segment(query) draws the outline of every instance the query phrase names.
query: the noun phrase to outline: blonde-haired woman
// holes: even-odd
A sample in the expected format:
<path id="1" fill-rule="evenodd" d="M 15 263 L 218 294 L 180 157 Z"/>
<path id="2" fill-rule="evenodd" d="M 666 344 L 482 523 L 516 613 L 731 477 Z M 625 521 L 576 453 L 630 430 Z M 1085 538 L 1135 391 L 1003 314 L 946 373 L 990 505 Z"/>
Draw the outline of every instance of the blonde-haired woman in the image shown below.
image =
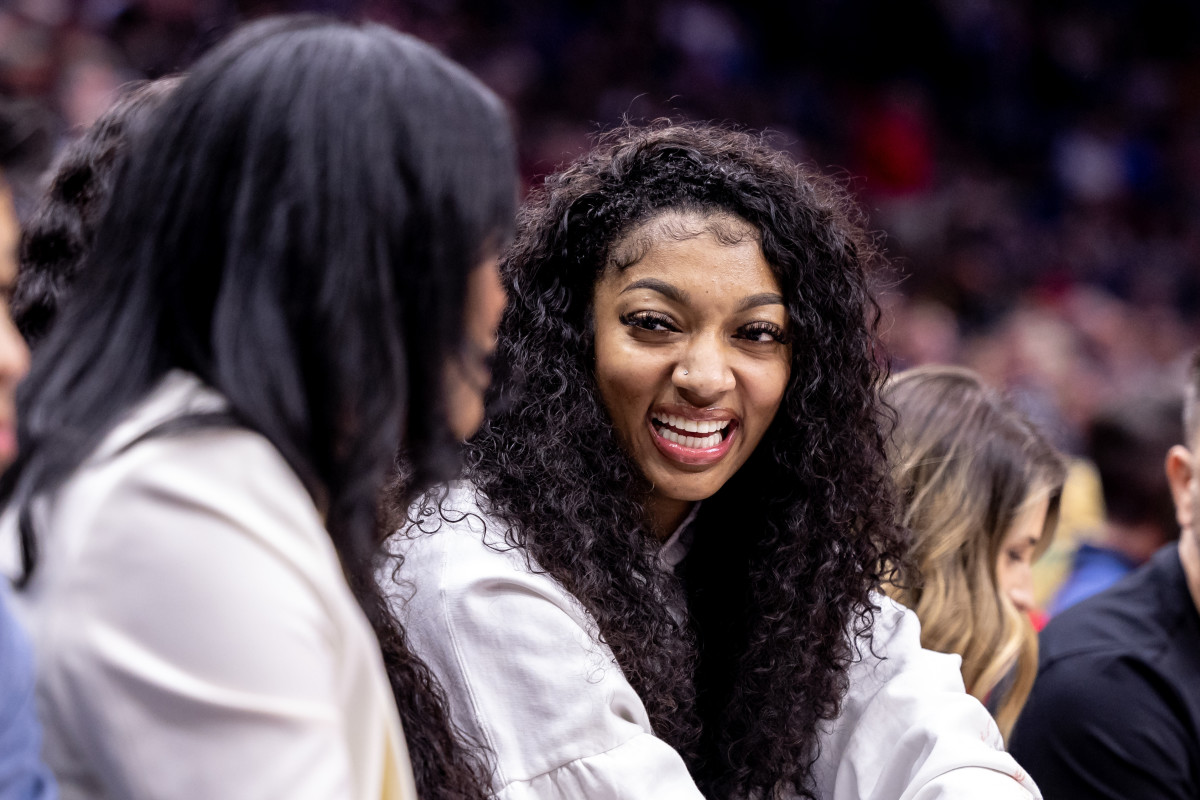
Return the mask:
<path id="1" fill-rule="evenodd" d="M 912 532 L 911 556 L 922 577 L 910 586 L 889 588 L 890 595 L 916 612 L 922 624 L 922 645 L 928 649 L 960 654 L 966 689 L 989 705 L 1006 740 L 1033 684 L 1037 666 L 1037 638 L 1027 613 L 1032 609 L 1031 565 L 1048 547 L 1055 528 L 1066 469 L 1063 458 L 1027 418 L 970 370 L 945 366 L 928 366 L 902 372 L 889 383 L 884 395 L 899 417 L 892 441 L 893 474 L 901 495 L 903 522 Z"/>

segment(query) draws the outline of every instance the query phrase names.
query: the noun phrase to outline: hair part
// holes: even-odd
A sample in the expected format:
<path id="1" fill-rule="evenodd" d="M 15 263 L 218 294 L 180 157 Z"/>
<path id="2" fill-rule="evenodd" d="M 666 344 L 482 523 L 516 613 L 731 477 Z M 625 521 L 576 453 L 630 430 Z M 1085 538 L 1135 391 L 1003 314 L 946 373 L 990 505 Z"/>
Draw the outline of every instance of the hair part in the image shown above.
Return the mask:
<path id="1" fill-rule="evenodd" d="M 1049 493 L 1049 510 L 1034 557 L 1048 548 L 1055 530 L 1066 471 L 1065 462 L 1050 443 L 1018 409 L 984 384 L 975 372 L 958 367 L 927 366 L 901 372 L 889 383 L 883 395 L 898 415 L 891 442 L 893 476 L 902 501 L 901 523 L 912 531 L 911 553 L 923 581 L 912 586 L 889 586 L 891 596 L 917 613 L 922 625 L 922 645 L 932 650 L 960 654 L 966 690 L 982 700 L 999 687 L 1009 670 L 1016 666 L 1016 679 L 999 700 L 997 722 L 1006 738 L 1030 691 L 1037 666 L 1036 636 L 1030 624 L 998 585 L 997 564 L 1005 538 L 1023 509 Z"/>

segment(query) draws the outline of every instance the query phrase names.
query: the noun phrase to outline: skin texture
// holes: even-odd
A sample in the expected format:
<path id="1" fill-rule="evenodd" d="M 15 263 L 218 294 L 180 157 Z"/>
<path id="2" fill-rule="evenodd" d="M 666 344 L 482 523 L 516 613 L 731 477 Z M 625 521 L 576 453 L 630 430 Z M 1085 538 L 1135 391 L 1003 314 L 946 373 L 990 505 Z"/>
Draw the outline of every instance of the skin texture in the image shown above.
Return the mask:
<path id="1" fill-rule="evenodd" d="M 491 380 L 490 359 L 496 347 L 496 335 L 507 300 L 498 267 L 498 258 L 492 257 L 481 264 L 468 277 L 463 316 L 464 324 L 464 339 L 461 354 L 447 364 L 446 379 L 447 416 L 450 429 L 455 436 L 464 440 L 475 432 L 483 421 L 485 408 L 484 395 Z"/>
<path id="2" fill-rule="evenodd" d="M 1048 490 L 1035 493 L 1027 500 L 1006 534 L 997 557 L 996 573 L 998 590 L 1007 595 L 1019 611 L 1026 614 L 1034 608 L 1033 593 L 1032 566 L 1040 552 L 1038 545 L 1045 530 L 1050 498 Z"/>
<path id="3" fill-rule="evenodd" d="M 17 448 L 15 430 L 15 397 L 16 387 L 29 368 L 29 353 L 10 316 L 10 301 L 17 276 L 16 250 L 19 237 L 17 222 L 9 193 L 0 177 L 0 299 L 0 398 L 0 470 L 5 468 L 15 459 Z"/>
<path id="4" fill-rule="evenodd" d="M 594 297 L 596 383 L 624 448 L 652 487 L 646 506 L 658 537 L 670 536 L 694 503 L 714 495 L 753 453 L 776 414 L 790 375 L 790 347 L 787 343 L 788 318 L 777 280 L 763 257 L 753 229 L 730 215 L 721 215 L 715 220 L 724 229 L 740 232 L 741 240 L 724 244 L 709 228 L 710 217 L 672 212 L 656 218 L 635 230 L 629 238 L 643 241 L 641 258 L 624 269 L 610 268 L 596 285 Z M 667 415 L 726 425 L 725 433 L 694 433 L 690 440 L 724 438 L 720 445 L 703 448 L 673 446 L 656 431 Z"/>

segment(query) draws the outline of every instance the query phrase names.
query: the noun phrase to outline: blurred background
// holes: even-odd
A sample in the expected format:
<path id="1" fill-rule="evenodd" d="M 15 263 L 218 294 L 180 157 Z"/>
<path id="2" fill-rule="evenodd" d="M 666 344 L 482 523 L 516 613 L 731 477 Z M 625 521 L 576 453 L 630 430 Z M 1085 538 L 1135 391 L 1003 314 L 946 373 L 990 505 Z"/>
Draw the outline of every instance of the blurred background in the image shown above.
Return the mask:
<path id="1" fill-rule="evenodd" d="M 1186 354 L 1200 342 L 1200 4 L 1190 0 L 812 0 L 784 4 L 762 0 L 622 0 L 566 2 L 510 0 L 0 0 L 0 94 L 23 105 L 33 141 L 26 177 L 16 176 L 19 211 L 26 211 L 47 158 L 103 111 L 121 82 L 179 71 L 239 21 L 277 11 L 310 11 L 381 20 L 425 39 L 468 67 L 509 102 L 516 122 L 524 177 L 529 184 L 588 146 L 589 136 L 626 118 L 711 119 L 774 132 L 776 144 L 842 178 L 862 201 L 894 264 L 880 279 L 884 335 L 896 369 L 929 361 L 967 364 L 1012 393 L 1066 451 L 1083 456 L 1090 422 L 1115 399 L 1179 389 Z M 1082 461 L 1071 485 L 1060 542 L 1041 569 L 1050 576 L 1062 568 L 1072 543 L 1100 525 L 1102 507 L 1093 471 Z"/>

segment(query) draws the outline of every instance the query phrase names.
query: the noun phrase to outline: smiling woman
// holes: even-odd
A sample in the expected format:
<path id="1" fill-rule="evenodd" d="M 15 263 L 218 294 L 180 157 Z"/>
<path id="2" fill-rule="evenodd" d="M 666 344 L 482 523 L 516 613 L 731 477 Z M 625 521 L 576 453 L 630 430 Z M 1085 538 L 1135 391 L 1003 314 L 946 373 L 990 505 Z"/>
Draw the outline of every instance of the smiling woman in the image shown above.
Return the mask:
<path id="1" fill-rule="evenodd" d="M 872 303 L 866 275 L 877 254 L 852 204 L 836 186 L 753 136 L 712 127 L 657 125 L 616 130 L 533 194 L 521 213 L 517 237 L 502 264 L 512 302 L 502 322 L 497 355 L 513 376 L 498 388 L 499 410 L 469 444 L 467 480 L 428 495 L 399 518 L 391 550 L 404 560 L 387 582 L 412 643 L 441 681 L 456 720 L 492 757 L 492 791 L 505 800 L 819 797 L 836 799 L 957 796 L 1028 798 L 1035 788 L 1006 754 L 983 706 L 964 692 L 956 658 L 920 649 L 916 618 L 877 592 L 905 550 L 885 460 Z"/>
<path id="2" fill-rule="evenodd" d="M 757 446 L 779 407 L 791 370 L 787 312 L 778 282 L 762 254 L 755 229 L 728 213 L 668 212 L 635 229 L 625 238 L 640 243 L 636 261 L 605 273 L 596 285 L 593 306 L 597 388 L 628 453 L 652 487 L 646 504 L 651 526 L 660 538 L 670 534 L 686 515 L 692 503 L 711 496 L 739 470 Z"/>

